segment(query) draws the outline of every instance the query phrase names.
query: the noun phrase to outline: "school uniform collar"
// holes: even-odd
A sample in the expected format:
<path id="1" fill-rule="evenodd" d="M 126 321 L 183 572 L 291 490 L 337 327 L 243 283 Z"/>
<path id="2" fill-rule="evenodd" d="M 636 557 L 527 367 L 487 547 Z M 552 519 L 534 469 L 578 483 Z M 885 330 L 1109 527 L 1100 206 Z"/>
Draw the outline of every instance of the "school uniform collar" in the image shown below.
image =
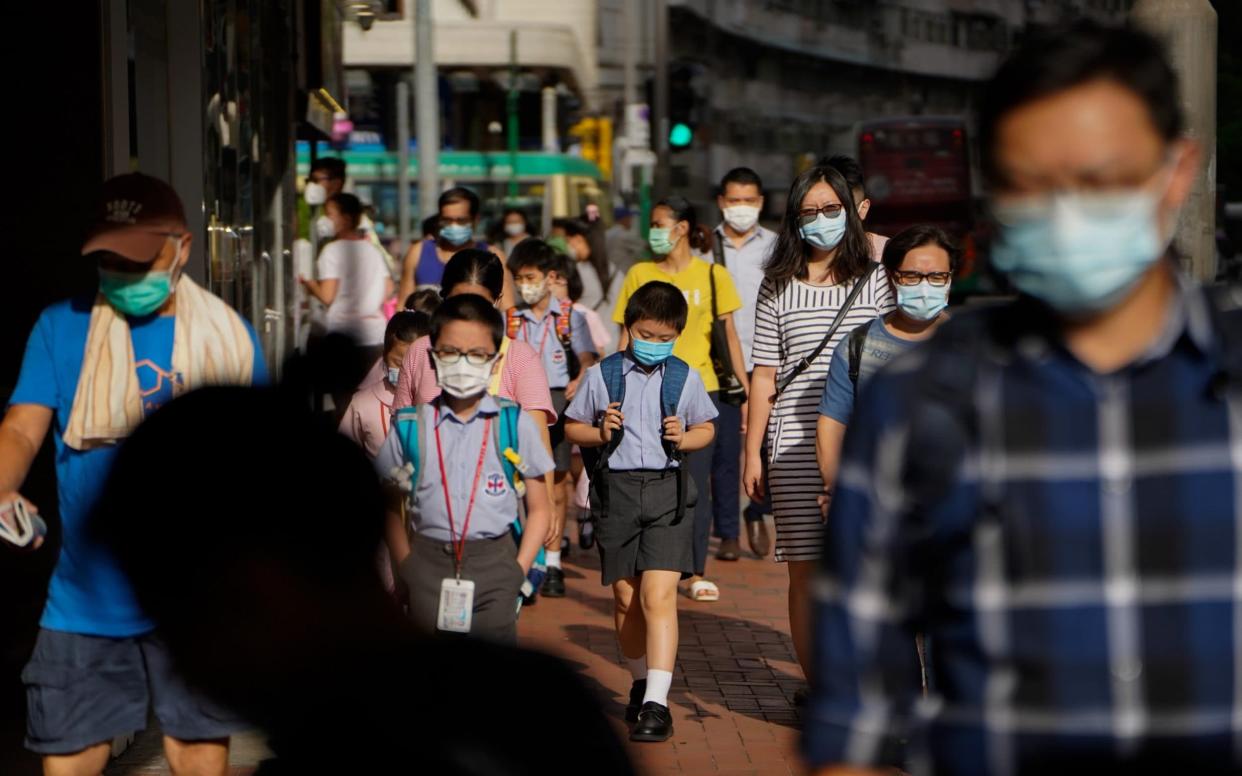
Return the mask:
<path id="1" fill-rule="evenodd" d="M 622 374 L 624 376 L 636 370 L 645 376 L 653 376 L 657 374 L 662 374 L 668 361 L 662 362 L 649 372 L 644 369 L 634 358 L 628 348 L 624 353 Z"/>
<path id="2" fill-rule="evenodd" d="M 549 295 L 549 301 L 544 320 L 549 317 L 554 318 L 560 315 L 562 311 L 560 306 L 559 301 L 555 295 Z M 534 323 L 541 323 L 540 319 L 537 319 L 532 307 L 524 305 L 517 308 L 519 315 Z"/>
<path id="3" fill-rule="evenodd" d="M 489 394 L 485 393 L 481 399 L 474 415 L 467 419 L 463 420 L 450 410 L 441 397 L 437 397 L 433 403 L 436 410 L 438 426 L 451 419 L 458 424 L 464 425 L 474 421 L 478 416 L 494 416 L 499 414 L 499 406 L 493 397 Z"/>

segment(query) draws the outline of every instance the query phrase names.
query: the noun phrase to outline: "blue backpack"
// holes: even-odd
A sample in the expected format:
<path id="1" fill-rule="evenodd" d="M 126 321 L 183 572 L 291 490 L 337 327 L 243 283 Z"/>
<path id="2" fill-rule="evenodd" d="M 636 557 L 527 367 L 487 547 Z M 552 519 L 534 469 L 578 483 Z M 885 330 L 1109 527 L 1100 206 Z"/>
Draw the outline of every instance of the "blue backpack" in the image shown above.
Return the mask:
<path id="1" fill-rule="evenodd" d="M 521 520 L 526 490 L 522 477 L 526 468 L 519 454 L 519 440 L 518 427 L 521 410 L 517 402 L 501 397 L 493 397 L 499 406 L 498 422 L 493 425 L 493 447 L 499 459 L 506 477 L 518 498 L 518 515 L 510 526 L 511 533 L 516 543 L 520 546 L 523 529 Z M 425 456 L 425 440 L 421 423 L 421 404 L 399 408 L 394 419 L 394 426 L 407 460 L 412 467 L 411 483 L 412 493 L 417 493 L 422 471 L 421 464 Z M 522 595 L 529 597 L 538 591 L 546 575 L 545 550 L 541 547 L 522 587 Z M 520 611 L 521 601 L 520 597 L 517 603 Z"/>
<path id="2" fill-rule="evenodd" d="M 682 393 L 690 371 L 689 365 L 678 357 L 671 356 L 664 362 L 660 401 L 661 409 L 661 422 L 658 433 L 663 436 L 663 418 L 676 416 Z M 626 357 L 624 352 L 616 352 L 604 358 L 599 365 L 606 389 L 609 404 L 618 403 L 624 404 L 625 388 L 624 362 Z M 609 444 L 597 447 L 585 448 L 581 450 L 584 466 L 594 481 L 606 470 L 608 458 L 621 442 L 622 430 L 613 434 Z M 678 521 L 684 513 L 686 499 L 685 466 L 679 465 Z M 670 460 L 681 461 L 683 454 L 664 442 L 665 450 Z M 606 490 L 600 487 L 599 491 L 606 502 Z M 607 509 L 606 503 L 600 507 Z"/>

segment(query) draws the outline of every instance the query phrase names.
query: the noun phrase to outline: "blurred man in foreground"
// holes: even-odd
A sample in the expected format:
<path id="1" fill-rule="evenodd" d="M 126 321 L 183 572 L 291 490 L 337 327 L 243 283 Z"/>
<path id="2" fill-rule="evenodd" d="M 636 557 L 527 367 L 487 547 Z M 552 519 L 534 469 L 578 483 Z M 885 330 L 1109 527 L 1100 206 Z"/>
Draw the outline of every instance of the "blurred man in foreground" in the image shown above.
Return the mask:
<path id="1" fill-rule="evenodd" d="M 816 666 L 805 740 L 806 755 L 822 774 L 859 773 L 844 766 L 888 766 L 901 738 L 911 741 L 912 771 L 959 774 L 1140 773 L 1237 773 L 1242 764 L 1242 499 L 1242 315 L 1238 287 L 1204 291 L 1181 275 L 1169 242 L 1201 162 L 1196 144 L 1184 138 L 1174 75 L 1157 43 L 1144 33 L 1083 24 L 1031 40 L 1000 69 L 981 104 L 981 141 L 1001 238 L 992 259 L 1023 295 L 1015 303 L 953 318 L 932 340 L 881 371 L 864 391 L 849 429 L 830 514 L 824 573 L 818 585 Z M 915 706 L 908 646 L 917 631 L 930 640 L 933 695 Z"/>

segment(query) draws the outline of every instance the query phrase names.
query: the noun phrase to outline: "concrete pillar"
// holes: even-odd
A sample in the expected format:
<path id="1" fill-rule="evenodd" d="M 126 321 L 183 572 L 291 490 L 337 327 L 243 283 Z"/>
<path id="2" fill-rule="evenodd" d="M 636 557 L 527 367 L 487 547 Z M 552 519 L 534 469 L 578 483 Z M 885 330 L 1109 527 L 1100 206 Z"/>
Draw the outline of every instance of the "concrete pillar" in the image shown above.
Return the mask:
<path id="1" fill-rule="evenodd" d="M 1216 86 L 1217 64 L 1217 14 L 1208 0 L 1137 0 L 1131 12 L 1131 20 L 1164 42 L 1178 76 L 1181 105 L 1187 122 L 1188 135 L 1200 145 L 1203 156 L 1203 174 L 1198 178 L 1182 213 L 1174 243 L 1186 258 L 1187 270 L 1200 280 L 1212 282 L 1216 274 L 1215 217 L 1216 179 Z"/>

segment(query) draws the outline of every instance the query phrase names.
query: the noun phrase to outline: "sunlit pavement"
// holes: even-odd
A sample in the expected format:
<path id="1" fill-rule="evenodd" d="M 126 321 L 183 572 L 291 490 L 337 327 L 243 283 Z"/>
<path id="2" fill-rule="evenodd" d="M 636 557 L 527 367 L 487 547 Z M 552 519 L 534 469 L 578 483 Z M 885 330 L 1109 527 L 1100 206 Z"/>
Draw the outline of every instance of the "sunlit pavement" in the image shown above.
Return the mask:
<path id="1" fill-rule="evenodd" d="M 735 564 L 710 560 L 709 577 L 721 587 L 721 601 L 697 604 L 684 597 L 679 600 L 681 637 L 677 670 L 670 698 L 676 734 L 665 744 L 631 744 L 633 759 L 642 774 L 681 773 L 788 774 L 801 772 L 796 754 L 799 722 L 792 695 L 803 683 L 788 634 L 786 611 L 787 580 L 784 565 L 746 555 Z M 583 551 L 575 547 L 566 562 L 568 596 L 562 599 L 543 599 L 523 612 L 519 627 L 521 644 L 559 655 L 584 677 L 621 735 L 629 733 L 623 718 L 630 682 L 614 636 L 609 589 L 600 584 L 597 550 Z M 107 774 L 167 774 L 157 732 L 145 732 L 109 769 Z M 249 774 L 266 754 L 261 735 L 235 736 L 231 759 L 235 774 Z M 534 740 L 555 742 L 555 730 L 533 731 Z"/>

